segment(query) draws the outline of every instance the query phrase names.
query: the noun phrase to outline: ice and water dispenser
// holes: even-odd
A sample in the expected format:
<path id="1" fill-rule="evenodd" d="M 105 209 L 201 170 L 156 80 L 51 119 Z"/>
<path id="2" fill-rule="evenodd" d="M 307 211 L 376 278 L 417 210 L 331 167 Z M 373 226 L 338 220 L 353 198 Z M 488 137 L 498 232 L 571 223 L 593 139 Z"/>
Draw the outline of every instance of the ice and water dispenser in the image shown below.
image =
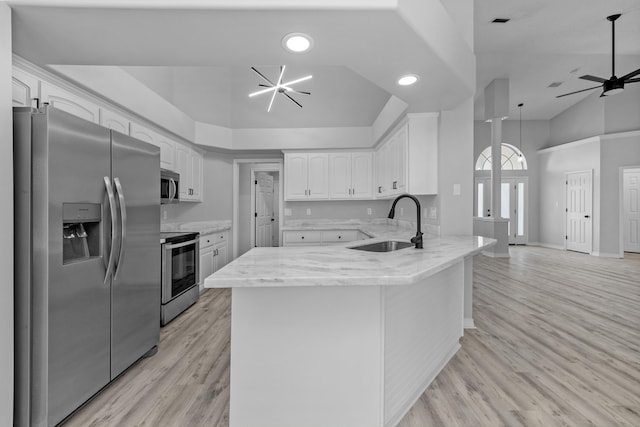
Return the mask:
<path id="1" fill-rule="evenodd" d="M 63 203 L 63 262 L 64 264 L 90 259 L 88 258 L 100 256 L 101 222 L 101 205 L 90 203 Z"/>

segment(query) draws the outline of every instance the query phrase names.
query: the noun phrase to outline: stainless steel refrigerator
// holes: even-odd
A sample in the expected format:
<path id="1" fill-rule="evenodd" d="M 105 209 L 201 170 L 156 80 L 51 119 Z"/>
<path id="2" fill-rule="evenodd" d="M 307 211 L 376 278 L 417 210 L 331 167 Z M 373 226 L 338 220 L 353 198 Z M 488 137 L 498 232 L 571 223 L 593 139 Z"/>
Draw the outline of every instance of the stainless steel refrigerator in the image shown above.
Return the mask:
<path id="1" fill-rule="evenodd" d="M 160 171 L 159 148 L 50 107 L 40 109 L 14 108 L 15 228 L 15 395 L 14 426 L 52 426 L 59 423 L 141 357 L 155 353 L 159 339 L 160 315 Z"/>

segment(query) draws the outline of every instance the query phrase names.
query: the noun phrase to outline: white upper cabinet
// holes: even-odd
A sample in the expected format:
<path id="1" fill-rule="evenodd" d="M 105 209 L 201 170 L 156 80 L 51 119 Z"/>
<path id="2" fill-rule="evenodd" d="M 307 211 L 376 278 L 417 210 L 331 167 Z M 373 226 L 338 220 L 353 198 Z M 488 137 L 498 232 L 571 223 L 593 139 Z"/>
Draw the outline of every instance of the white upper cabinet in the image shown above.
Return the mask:
<path id="1" fill-rule="evenodd" d="M 329 153 L 329 196 L 333 199 L 347 199 L 351 198 L 352 187 L 351 178 L 352 169 L 351 158 L 351 153 L 345 153 Z"/>
<path id="2" fill-rule="evenodd" d="M 307 179 L 308 169 L 308 155 L 305 153 L 286 153 L 285 156 L 284 177 L 285 181 L 285 200 L 292 200 L 307 199 L 308 185 Z"/>
<path id="3" fill-rule="evenodd" d="M 99 114 L 100 108 L 95 104 L 62 88 L 51 84 L 45 81 L 41 81 L 40 89 L 41 103 L 48 103 L 57 109 L 62 110 L 91 122 L 99 123 Z"/>
<path id="4" fill-rule="evenodd" d="M 394 131 L 376 150 L 375 196 L 379 198 L 392 197 L 404 193 L 424 195 L 438 193 L 438 113 L 408 114 L 407 121 Z"/>
<path id="5" fill-rule="evenodd" d="M 176 147 L 176 170 L 180 175 L 180 201 L 188 201 L 199 202 L 203 200 L 202 194 L 203 176 L 203 171 L 202 167 L 203 161 L 203 156 L 199 152 L 177 142 Z"/>
<path id="6" fill-rule="evenodd" d="M 370 199 L 372 196 L 372 152 L 341 152 L 341 153 L 329 153 L 329 197 L 332 199 Z"/>
<path id="7" fill-rule="evenodd" d="M 14 67 L 12 71 L 12 105 L 15 107 L 31 107 L 36 105 L 33 102 L 33 98 L 39 98 L 39 81 L 34 77 Z"/>
<path id="8" fill-rule="evenodd" d="M 130 136 L 152 144 L 160 148 L 160 164 L 162 168 L 176 171 L 176 163 L 175 159 L 176 155 L 175 151 L 176 143 L 161 135 L 135 122 L 131 122 L 130 127 Z"/>
<path id="9" fill-rule="evenodd" d="M 285 200 L 302 200 L 315 199 L 317 200 L 328 199 L 329 195 L 328 188 L 328 153 L 285 153 Z"/>
<path id="10" fill-rule="evenodd" d="M 112 111 L 107 109 L 101 108 L 100 111 L 100 125 L 107 128 L 117 131 L 126 135 L 129 135 L 129 131 L 130 123 L 128 119 L 123 116 Z"/>

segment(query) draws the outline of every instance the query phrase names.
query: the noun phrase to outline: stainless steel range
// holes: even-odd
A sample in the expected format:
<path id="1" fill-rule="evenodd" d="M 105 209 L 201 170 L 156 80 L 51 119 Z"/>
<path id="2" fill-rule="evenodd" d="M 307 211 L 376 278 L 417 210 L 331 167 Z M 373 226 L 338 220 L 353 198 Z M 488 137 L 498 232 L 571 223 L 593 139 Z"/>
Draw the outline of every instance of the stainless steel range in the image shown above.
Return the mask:
<path id="1" fill-rule="evenodd" d="M 160 234 L 162 248 L 161 311 L 161 325 L 164 326 L 198 300 L 199 294 L 199 233 L 191 232 L 164 232 Z"/>

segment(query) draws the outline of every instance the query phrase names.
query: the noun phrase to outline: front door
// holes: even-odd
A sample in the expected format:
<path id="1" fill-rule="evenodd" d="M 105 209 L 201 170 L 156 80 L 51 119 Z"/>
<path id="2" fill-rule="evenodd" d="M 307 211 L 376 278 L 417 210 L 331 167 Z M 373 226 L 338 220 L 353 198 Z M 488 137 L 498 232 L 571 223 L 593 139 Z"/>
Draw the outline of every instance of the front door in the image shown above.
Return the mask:
<path id="1" fill-rule="evenodd" d="M 527 244 L 527 177 L 516 177 L 514 178 L 503 178 L 501 185 L 501 209 L 500 216 L 509 220 L 508 228 L 509 244 Z M 479 217 L 491 217 L 491 179 L 488 177 L 476 177 L 476 215 Z"/>
<path id="2" fill-rule="evenodd" d="M 623 171 L 623 231 L 624 251 L 631 252 L 640 252 L 640 169 L 629 169 Z"/>
<path id="3" fill-rule="evenodd" d="M 592 171 L 567 173 L 565 181 L 566 183 L 566 249 L 579 252 L 587 253 L 591 253 L 592 249 Z"/>
<path id="4" fill-rule="evenodd" d="M 255 217 L 255 247 L 269 247 L 273 246 L 274 199 L 273 176 L 265 173 L 256 173 L 256 194 L 255 206 L 256 210 Z"/>

